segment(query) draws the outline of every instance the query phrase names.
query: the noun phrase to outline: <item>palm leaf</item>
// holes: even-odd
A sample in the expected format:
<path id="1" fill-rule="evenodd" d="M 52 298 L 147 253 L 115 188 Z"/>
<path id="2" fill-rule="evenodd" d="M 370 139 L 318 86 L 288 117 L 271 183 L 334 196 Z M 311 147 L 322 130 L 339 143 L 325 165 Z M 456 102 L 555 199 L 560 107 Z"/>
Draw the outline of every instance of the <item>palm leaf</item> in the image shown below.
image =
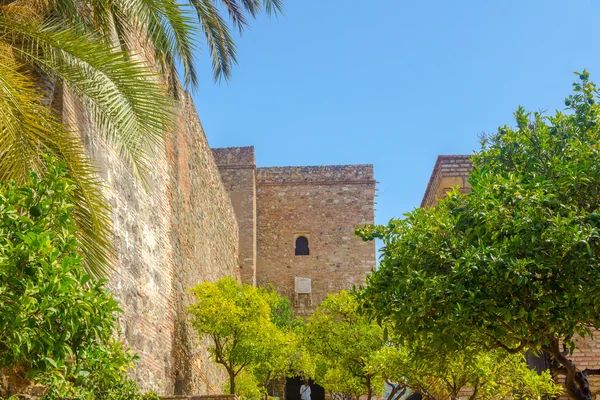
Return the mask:
<path id="1" fill-rule="evenodd" d="M 114 145 L 138 178 L 144 179 L 153 146 L 162 143 L 165 130 L 169 128 L 172 121 L 171 104 L 159 84 L 155 73 L 153 73 L 139 61 L 127 60 L 123 53 L 115 50 L 89 36 L 80 35 L 76 30 L 60 29 L 55 24 L 48 24 L 41 26 L 15 23 L 0 17 L 0 30 L 10 34 L 15 44 L 12 49 L 19 58 L 39 68 L 47 74 L 56 78 L 81 100 L 98 133 L 104 136 L 108 143 Z"/>
<path id="2" fill-rule="evenodd" d="M 101 185 L 93 168 L 84 153 L 79 139 L 65 131 L 63 126 L 56 121 L 49 108 L 42 106 L 40 94 L 33 83 L 34 79 L 24 73 L 26 69 L 13 58 L 6 46 L 0 46 L 0 92 L 4 95 L 0 96 L 0 180 L 10 179 L 19 182 L 26 181 L 31 170 L 43 175 L 45 168 L 43 154 L 50 154 L 65 162 L 70 176 L 77 187 L 75 192 L 76 202 L 72 216 L 78 228 L 77 236 L 84 259 L 84 264 L 89 272 L 98 277 L 106 275 L 109 269 L 109 259 L 111 255 L 111 236 L 109 211 L 101 191 Z"/>
<path id="3" fill-rule="evenodd" d="M 197 85 L 197 77 L 194 59 L 196 51 L 196 40 L 197 28 L 189 10 L 174 0 L 128 0 L 126 1 L 112 3 L 113 18 L 120 42 L 139 41 L 133 44 L 128 43 L 128 47 L 133 48 L 143 46 L 152 54 L 150 58 L 154 61 L 160 72 L 168 78 L 178 76 L 174 60 L 179 59 L 184 71 L 184 80 L 186 84 Z"/>
<path id="4" fill-rule="evenodd" d="M 200 23 L 205 35 L 212 61 L 214 80 L 218 81 L 223 77 L 228 80 L 231 75 L 231 70 L 233 65 L 237 64 L 235 44 L 232 38 L 228 27 L 211 0 L 190 0 L 195 9 Z"/>

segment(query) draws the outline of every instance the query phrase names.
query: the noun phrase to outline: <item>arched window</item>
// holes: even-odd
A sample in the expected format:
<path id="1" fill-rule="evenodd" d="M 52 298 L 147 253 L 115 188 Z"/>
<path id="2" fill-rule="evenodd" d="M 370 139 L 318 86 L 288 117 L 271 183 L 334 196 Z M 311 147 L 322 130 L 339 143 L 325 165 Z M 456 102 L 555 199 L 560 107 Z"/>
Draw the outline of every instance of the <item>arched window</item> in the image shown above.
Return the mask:
<path id="1" fill-rule="evenodd" d="M 309 255 L 310 251 L 309 250 L 309 243 L 307 238 L 303 236 L 299 236 L 296 240 L 295 246 L 295 255 L 298 256 Z"/>

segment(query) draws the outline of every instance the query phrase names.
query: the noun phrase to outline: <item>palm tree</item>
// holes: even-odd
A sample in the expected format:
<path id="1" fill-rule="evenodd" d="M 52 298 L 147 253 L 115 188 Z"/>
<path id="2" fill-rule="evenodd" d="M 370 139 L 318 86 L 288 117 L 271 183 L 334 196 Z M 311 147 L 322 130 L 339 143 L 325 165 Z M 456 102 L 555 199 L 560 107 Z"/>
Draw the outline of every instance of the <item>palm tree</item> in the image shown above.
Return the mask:
<path id="1" fill-rule="evenodd" d="M 219 0 L 191 0 L 181 5 L 175 0 L 0 0 L 0 179 L 26 180 L 31 170 L 42 174 L 46 166 L 43 154 L 52 155 L 66 163 L 80 198 L 73 215 L 79 228 L 78 234 L 88 271 L 97 276 L 107 274 L 110 256 L 111 233 L 109 212 L 101 193 L 101 184 L 90 161 L 85 155 L 78 128 L 61 124 L 59 112 L 52 107 L 55 87 L 63 87 L 80 102 L 94 127 L 93 134 L 100 135 L 117 150 L 136 176 L 143 178 L 151 157 L 150 148 L 161 143 L 173 120 L 171 108 L 173 97 L 178 97 L 180 88 L 177 65 L 183 66 L 183 81 L 186 86 L 196 86 L 195 54 L 199 46 L 199 37 L 203 32 L 212 60 L 215 80 L 228 79 L 236 61 L 235 44 L 225 19 L 221 16 L 220 7 L 226 11 L 233 26 L 242 32 L 248 24 L 248 17 L 255 17 L 263 8 L 269 13 L 282 11 L 282 0 Z"/>

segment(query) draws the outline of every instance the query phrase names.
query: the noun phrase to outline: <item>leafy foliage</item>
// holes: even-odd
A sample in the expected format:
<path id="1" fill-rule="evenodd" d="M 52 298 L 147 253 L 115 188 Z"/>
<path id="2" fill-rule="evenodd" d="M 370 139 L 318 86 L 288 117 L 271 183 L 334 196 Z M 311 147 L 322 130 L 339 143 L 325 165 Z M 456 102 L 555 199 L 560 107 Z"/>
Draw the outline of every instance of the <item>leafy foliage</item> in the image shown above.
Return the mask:
<path id="1" fill-rule="evenodd" d="M 47 160 L 47 174 L 43 178 L 32 173 L 28 184 L 20 186 L 13 181 L 0 183 L 0 372 L 5 375 L 15 371 L 27 378 L 48 387 L 47 399 L 91 398 L 104 399 L 139 398 L 136 387 L 125 374 L 134 359 L 116 338 L 114 326 L 119 309 L 117 303 L 106 289 L 103 280 L 98 281 L 84 272 L 75 234 L 76 228 L 71 213 L 74 207 L 76 185 L 67 177 L 64 166 Z M 116 397 L 123 389 L 132 394 L 128 397 Z M 9 395 L 19 388 L 5 388 Z"/>
<path id="2" fill-rule="evenodd" d="M 459 352 L 447 353 L 440 353 L 427 349 L 414 349 L 409 359 L 411 363 L 420 365 L 416 368 L 405 368 L 408 374 L 402 376 L 408 386 L 432 399 L 456 399 L 467 394 L 472 399 L 537 399 L 559 397 L 563 391 L 561 387 L 554 382 L 550 373 L 546 371 L 540 375 L 534 370 L 529 369 L 523 354 L 507 354 L 504 350 L 484 351 L 469 348 Z"/>
<path id="3" fill-rule="evenodd" d="M 534 399 L 561 394 L 562 389 L 554 384 L 549 374 L 538 376 L 535 371 L 529 370 L 522 355 L 511 355 L 501 350 L 489 352 L 472 349 L 449 353 L 441 353 L 415 343 L 409 344 L 397 337 L 386 338 L 385 329 L 359 312 L 359 301 L 351 294 L 343 291 L 336 295 L 330 295 L 309 318 L 305 328 L 305 336 L 311 353 L 319 365 L 316 375 L 317 382 L 331 393 L 344 393 L 356 397 L 366 394 L 367 396 L 380 395 L 385 383 L 389 387 L 388 400 L 395 400 L 412 391 L 420 392 L 427 399 L 455 399 L 469 392 L 472 399 L 500 399 L 511 398 Z"/>
<path id="4" fill-rule="evenodd" d="M 198 285 L 191 290 L 196 299 L 195 303 L 190 306 L 188 311 L 192 319 L 192 324 L 201 337 L 209 337 L 214 345 L 211 349 L 217 363 L 223 365 L 229 376 L 229 393 L 244 394 L 254 393 L 254 388 L 257 384 L 264 393 L 266 385 L 273 379 L 283 377 L 295 370 L 309 368 L 310 364 L 306 359 L 293 328 L 294 324 L 291 316 L 287 311 L 289 305 L 274 292 L 239 283 L 231 277 L 226 277 L 214 283 L 206 282 Z M 244 387 L 237 388 L 237 383 L 241 378 Z M 250 382 L 251 378 L 255 380 L 254 384 Z"/>
<path id="5" fill-rule="evenodd" d="M 560 348 L 562 342 L 572 351 L 575 346 L 574 335 L 588 335 L 591 328 L 600 328 L 599 309 L 600 299 L 599 238 L 600 166 L 598 162 L 599 140 L 597 90 L 585 70 L 565 103 L 569 110 L 548 117 L 519 108 L 515 114 L 516 128 L 501 127 L 497 133 L 483 138 L 481 151 L 474 157 L 474 168 L 470 177 L 471 193 L 464 195 L 455 190 L 434 209 L 410 211 L 402 220 L 393 220 L 386 226 L 360 228 L 358 233 L 366 239 L 379 236 L 384 244 L 380 268 L 369 280 L 364 296 L 366 312 L 393 324 L 396 333 L 411 342 L 424 342 L 439 351 L 450 352 L 473 346 L 484 349 L 501 349 L 513 353 L 542 350 L 551 354 L 554 374 L 566 375 L 566 388 L 570 398 L 591 399 L 586 375 L 600 373 L 594 370 L 579 371 Z"/>
<path id="6" fill-rule="evenodd" d="M 330 392 L 338 392 L 347 393 L 357 396 L 367 394 L 369 399 L 383 388 L 383 378 L 379 369 L 375 368 L 374 360 L 379 352 L 385 348 L 384 331 L 377 323 L 358 313 L 358 302 L 350 293 L 343 291 L 335 295 L 329 295 L 309 318 L 304 329 L 304 338 L 310 352 L 320 365 L 316 378 L 317 382 Z"/>

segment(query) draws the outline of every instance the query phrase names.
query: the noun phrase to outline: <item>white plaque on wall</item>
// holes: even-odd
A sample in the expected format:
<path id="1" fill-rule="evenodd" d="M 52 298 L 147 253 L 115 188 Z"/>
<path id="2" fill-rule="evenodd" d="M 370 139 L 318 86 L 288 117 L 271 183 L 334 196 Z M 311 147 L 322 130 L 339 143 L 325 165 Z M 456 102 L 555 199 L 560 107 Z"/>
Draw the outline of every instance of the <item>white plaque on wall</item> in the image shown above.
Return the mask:
<path id="1" fill-rule="evenodd" d="M 309 294 L 312 292 L 311 287 L 311 280 L 312 279 L 308 278 L 295 277 L 295 293 L 302 294 Z"/>

